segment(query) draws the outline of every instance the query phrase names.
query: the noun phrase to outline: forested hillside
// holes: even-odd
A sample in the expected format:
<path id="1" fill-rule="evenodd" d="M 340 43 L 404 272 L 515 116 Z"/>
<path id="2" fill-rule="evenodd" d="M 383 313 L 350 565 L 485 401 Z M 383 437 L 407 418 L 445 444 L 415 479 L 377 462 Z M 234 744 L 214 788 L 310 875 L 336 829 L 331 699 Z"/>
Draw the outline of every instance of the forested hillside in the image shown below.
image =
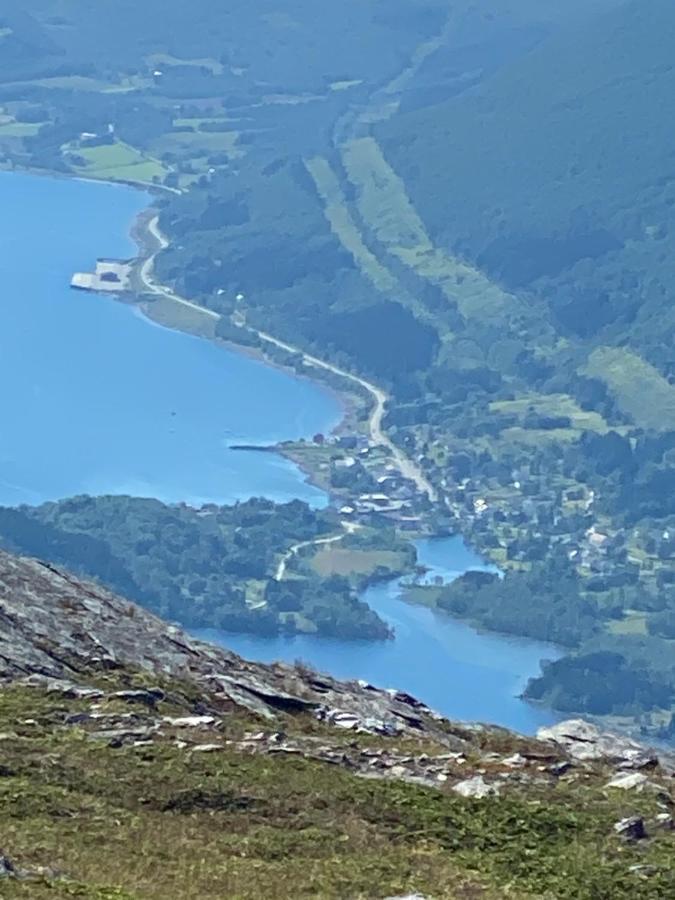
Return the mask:
<path id="1" fill-rule="evenodd" d="M 0 545 L 63 566 L 124 593 L 155 613 L 193 628 L 211 628 L 268 635 L 305 632 L 345 638 L 384 639 L 390 636 L 389 628 L 367 605 L 356 598 L 353 585 L 347 577 L 320 577 L 309 565 L 283 579 L 276 576 L 280 560 L 291 551 L 291 546 L 341 532 L 339 519 L 333 510 L 315 511 L 300 501 L 279 505 L 259 498 L 229 507 L 208 506 L 198 510 L 184 505 L 168 506 L 156 500 L 119 496 L 95 497 L 82 496 L 33 508 L 0 508 Z M 408 549 L 403 547 L 402 566 Z"/>
<path id="2" fill-rule="evenodd" d="M 80 75 L 93 78 L 144 75 L 146 57 L 152 56 L 157 68 L 188 67 L 195 61 L 206 70 L 193 75 L 205 82 L 213 75 L 214 94 L 237 89 L 237 82 L 252 79 L 284 92 L 318 89 L 345 78 L 379 78 L 395 72 L 406 47 L 438 26 L 444 14 L 444 4 L 436 0 L 423 0 L 413 6 L 405 0 L 394 0 L 383 5 L 376 0 L 348 1 L 339 5 L 292 0 L 281 7 L 270 0 L 214 2 L 210 0 L 195 0 L 189 4 L 156 0 L 91 3 L 80 0 L 31 0 L 27 3 L 4 0 L 0 6 L 0 30 L 4 30 L 0 67 L 3 80 Z"/>
<path id="3" fill-rule="evenodd" d="M 437 242 L 472 261 L 509 289 L 531 293 L 563 337 L 630 346 L 669 377 L 674 375 L 675 308 L 672 303 L 675 178 L 668 111 L 675 89 L 672 49 L 675 41 L 675 7 L 667 0 L 624 4 L 585 27 L 553 38 L 462 97 L 444 104 L 398 116 L 377 129 L 388 159 L 404 178 L 412 199 Z"/>

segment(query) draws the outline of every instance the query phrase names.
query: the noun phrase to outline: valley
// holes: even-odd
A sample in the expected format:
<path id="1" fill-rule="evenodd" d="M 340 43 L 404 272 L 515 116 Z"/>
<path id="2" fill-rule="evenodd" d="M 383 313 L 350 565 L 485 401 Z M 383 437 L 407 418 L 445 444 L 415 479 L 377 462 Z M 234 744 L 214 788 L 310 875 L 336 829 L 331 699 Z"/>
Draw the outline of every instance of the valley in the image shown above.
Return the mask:
<path id="1" fill-rule="evenodd" d="M 569 650 L 569 661 L 532 686 L 532 695 L 565 710 L 612 716 L 667 738 L 673 706 L 671 579 L 673 558 L 671 494 L 672 468 L 670 321 L 664 304 L 668 195 L 632 168 L 623 190 L 642 209 L 640 222 L 606 192 L 625 156 L 617 149 L 586 205 L 567 206 L 586 191 L 586 160 L 601 154 L 601 141 L 549 156 L 544 167 L 531 166 L 532 189 L 515 198 L 519 160 L 526 160 L 533 121 L 544 113 L 558 130 L 586 110 L 569 99 L 577 86 L 599 82 L 615 111 L 612 46 L 622 47 L 622 22 L 633 23 L 640 47 L 650 42 L 654 24 L 634 23 L 633 6 L 607 2 L 565 10 L 523 3 L 489 18 L 481 4 L 445 11 L 432 2 L 409 30 L 399 28 L 403 9 L 362 26 L 368 37 L 356 55 L 350 55 L 341 25 L 320 66 L 313 56 L 298 75 L 283 41 L 274 43 L 274 62 L 259 59 L 246 16 L 239 24 L 240 49 L 224 62 L 157 36 L 138 66 L 113 30 L 95 81 L 62 81 L 82 76 L 31 72 L 3 84 L 6 137 L 0 136 L 6 165 L 125 179 L 125 170 L 157 159 L 165 169 L 150 179 L 177 192 L 156 198 L 157 230 L 169 240 L 152 264 L 156 320 L 235 342 L 303 375 L 321 372 L 339 389 L 353 388 L 355 399 L 348 431 L 363 459 L 317 430 L 310 440 L 284 442 L 283 451 L 368 526 L 393 518 L 407 535 L 458 532 L 507 575 L 501 582 L 479 588 L 470 580 L 423 599 L 483 626 L 559 643 Z M 550 59 L 559 75 L 554 112 L 541 90 L 505 130 L 490 124 L 516 105 L 526 74 Z M 579 74 L 565 63 L 567 30 L 594 14 L 599 51 Z M 628 140 L 642 161 L 662 165 L 637 128 Z M 543 616 L 529 616 L 524 599 L 542 598 Z M 659 1 L 654 11 L 667 34 L 670 13 Z M 45 19 L 41 23 L 55 43 L 69 39 Z M 393 474 L 404 483 L 391 492 L 376 485 Z M 642 77 L 646 57 L 635 54 L 636 79 Z M 77 26 L 95 33 L 98 23 L 86 18 Z M 471 166 L 485 174 L 484 184 L 469 176 Z M 379 58 L 364 47 L 387 46 Z M 383 29 L 397 40 L 382 44 Z M 656 107 L 640 109 L 646 122 Z"/>

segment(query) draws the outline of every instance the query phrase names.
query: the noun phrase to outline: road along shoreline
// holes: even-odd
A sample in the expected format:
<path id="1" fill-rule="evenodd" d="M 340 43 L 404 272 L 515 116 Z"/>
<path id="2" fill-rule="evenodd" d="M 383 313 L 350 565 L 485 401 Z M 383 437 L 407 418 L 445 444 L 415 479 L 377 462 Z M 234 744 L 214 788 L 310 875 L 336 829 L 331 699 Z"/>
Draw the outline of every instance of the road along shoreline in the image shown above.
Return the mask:
<path id="1" fill-rule="evenodd" d="M 389 397 L 382 388 L 362 377 L 303 351 L 300 347 L 287 343 L 264 331 L 255 328 L 240 320 L 237 324 L 243 333 L 257 338 L 261 345 L 276 348 L 299 358 L 305 369 L 328 373 L 349 384 L 353 395 L 355 389 L 368 395 L 371 405 L 368 423 L 369 438 L 373 444 L 384 446 L 402 477 L 414 483 L 419 493 L 426 496 L 432 503 L 437 501 L 437 493 L 418 465 L 403 452 L 388 436 L 382 426 Z M 166 299 L 182 308 L 201 315 L 213 325 L 215 338 L 215 325 L 223 318 L 220 314 L 180 296 L 170 288 L 160 283 L 154 276 L 155 261 L 158 254 L 169 247 L 170 241 L 160 228 L 159 217 L 145 211 L 135 224 L 133 234 L 141 252 L 140 266 L 136 270 L 141 289 L 148 294 Z M 143 311 L 152 318 L 152 301 L 143 304 Z M 240 345 L 235 341 L 227 341 L 234 346 L 244 350 L 252 350 L 244 344 Z M 263 351 L 259 356 L 268 364 L 272 364 Z M 307 377 L 311 377 L 310 371 L 306 371 Z"/>

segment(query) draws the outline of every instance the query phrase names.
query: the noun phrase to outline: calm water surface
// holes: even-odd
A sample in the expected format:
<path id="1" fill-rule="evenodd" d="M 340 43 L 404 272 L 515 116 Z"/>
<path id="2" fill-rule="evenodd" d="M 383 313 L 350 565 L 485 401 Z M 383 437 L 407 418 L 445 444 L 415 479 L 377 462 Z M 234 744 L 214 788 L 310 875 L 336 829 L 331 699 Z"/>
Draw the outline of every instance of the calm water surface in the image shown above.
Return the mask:
<path id="1" fill-rule="evenodd" d="M 519 697 L 528 678 L 537 673 L 541 659 L 555 659 L 560 655 L 552 645 L 479 632 L 463 623 L 420 606 L 414 606 L 401 601 L 399 583 L 395 581 L 374 587 L 365 592 L 364 599 L 395 628 L 395 640 L 386 642 L 358 642 L 323 639 L 307 636 L 265 638 L 211 631 L 200 632 L 199 636 L 220 643 L 244 656 L 266 662 L 277 660 L 292 662 L 299 658 L 340 678 L 360 678 L 382 687 L 396 687 L 408 691 L 451 718 L 492 722 L 528 733 L 555 720 L 552 713 L 524 702 Z M 421 541 L 417 544 L 419 561 L 448 582 L 469 569 L 486 569 L 485 565 L 458 537 Z"/>
<path id="2" fill-rule="evenodd" d="M 154 326 L 128 307 L 105 298 L 69 290 L 72 272 L 90 268 L 98 256 L 123 256 L 135 253 L 127 233 L 134 217 L 149 200 L 143 194 L 121 187 L 0 173 L 0 396 L 3 426 L 0 435 L 0 504 L 38 503 L 81 493 L 125 493 L 156 497 L 168 502 L 227 502 L 260 494 L 280 501 L 297 497 L 322 506 L 326 495 L 307 485 L 298 469 L 273 455 L 228 451 L 230 442 L 271 442 L 329 430 L 339 417 L 338 401 L 324 389 L 207 342 Z M 209 634 L 240 653 L 261 660 L 301 658 L 340 677 L 355 677 L 408 690 L 449 716 L 495 722 L 529 732 L 552 717 L 516 698 L 527 677 L 537 672 L 540 658 L 556 655 L 550 647 L 479 633 L 465 625 L 402 602 L 397 582 L 369 589 L 365 599 L 396 628 L 396 641 L 380 643 L 340 642 L 307 637 L 268 639 L 237 635 Z M 457 539 L 419 543 L 420 561 L 448 579 L 482 562 Z"/>
<path id="3" fill-rule="evenodd" d="M 97 257 L 134 255 L 135 249 L 127 235 L 134 217 L 148 202 L 148 195 L 123 187 L 0 173 L 0 395 L 3 425 L 0 435 L 0 504 L 35 503 L 81 493 L 128 493 L 170 501 L 228 501 L 260 494 L 280 501 L 298 497 L 321 506 L 326 496 L 305 483 L 295 467 L 274 455 L 228 451 L 230 442 L 267 443 L 330 430 L 341 414 L 335 397 L 320 387 L 208 342 L 157 327 L 131 309 L 107 298 L 74 291 L 68 287 L 73 271 L 91 269 Z"/>

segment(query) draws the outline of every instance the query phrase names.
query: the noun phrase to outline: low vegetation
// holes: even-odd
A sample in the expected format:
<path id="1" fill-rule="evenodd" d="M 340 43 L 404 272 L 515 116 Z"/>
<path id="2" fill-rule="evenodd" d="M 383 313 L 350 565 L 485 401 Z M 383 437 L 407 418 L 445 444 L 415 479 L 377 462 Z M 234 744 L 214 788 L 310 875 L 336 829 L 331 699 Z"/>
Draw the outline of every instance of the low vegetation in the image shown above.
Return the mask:
<path id="1" fill-rule="evenodd" d="M 125 143 L 114 143 L 93 147 L 80 147 L 73 155 L 73 164 L 76 170 L 91 177 L 107 180 L 116 180 L 146 182 L 163 181 L 167 170 L 157 161 L 147 157 Z"/>
<path id="2" fill-rule="evenodd" d="M 615 399 L 620 410 L 640 427 L 660 431 L 675 431 L 675 385 L 671 384 L 654 366 L 626 348 L 600 347 L 592 352 L 585 366 L 585 372 L 590 376 L 604 382 Z"/>
<path id="3" fill-rule="evenodd" d="M 266 725 L 242 710 L 223 714 L 216 731 L 165 725 L 149 739 L 138 743 L 106 737 L 101 722 L 126 722 L 120 733 L 146 728 L 155 718 L 189 716 L 210 701 L 182 683 L 151 684 L 160 700 L 147 709 L 148 677 L 121 670 L 96 676 L 94 684 L 110 698 L 97 702 L 98 720 L 90 718 L 91 701 L 69 699 L 67 691 L 7 685 L 0 692 L 3 774 L 0 786 L 5 857 L 22 877 L 3 877 L 1 895 L 9 900 L 85 897 L 91 900 L 199 900 L 203 898 L 320 897 L 374 898 L 411 892 L 455 900 L 550 897 L 563 900 L 591 897 L 601 900 L 660 900 L 672 892 L 672 837 L 665 829 L 633 844 L 616 836 L 612 825 L 629 813 L 651 821 L 659 808 L 649 792 L 626 798 L 624 791 L 603 791 L 603 770 L 560 781 L 556 787 L 512 786 L 506 796 L 474 800 L 461 798 L 449 790 L 428 788 L 393 780 L 361 779 L 342 766 L 281 753 L 259 755 L 239 744 Z M 304 740 L 339 751 L 343 736 L 320 728 L 309 715 L 296 715 L 278 722 L 288 741 Z M 444 748 L 427 739 L 414 743 L 359 735 L 350 737 L 350 749 L 377 752 L 442 753 Z M 523 743 L 504 732 L 498 753 L 512 752 Z M 119 689 L 141 695 L 115 699 Z M 211 740 L 212 751 L 198 749 L 205 739 Z"/>

